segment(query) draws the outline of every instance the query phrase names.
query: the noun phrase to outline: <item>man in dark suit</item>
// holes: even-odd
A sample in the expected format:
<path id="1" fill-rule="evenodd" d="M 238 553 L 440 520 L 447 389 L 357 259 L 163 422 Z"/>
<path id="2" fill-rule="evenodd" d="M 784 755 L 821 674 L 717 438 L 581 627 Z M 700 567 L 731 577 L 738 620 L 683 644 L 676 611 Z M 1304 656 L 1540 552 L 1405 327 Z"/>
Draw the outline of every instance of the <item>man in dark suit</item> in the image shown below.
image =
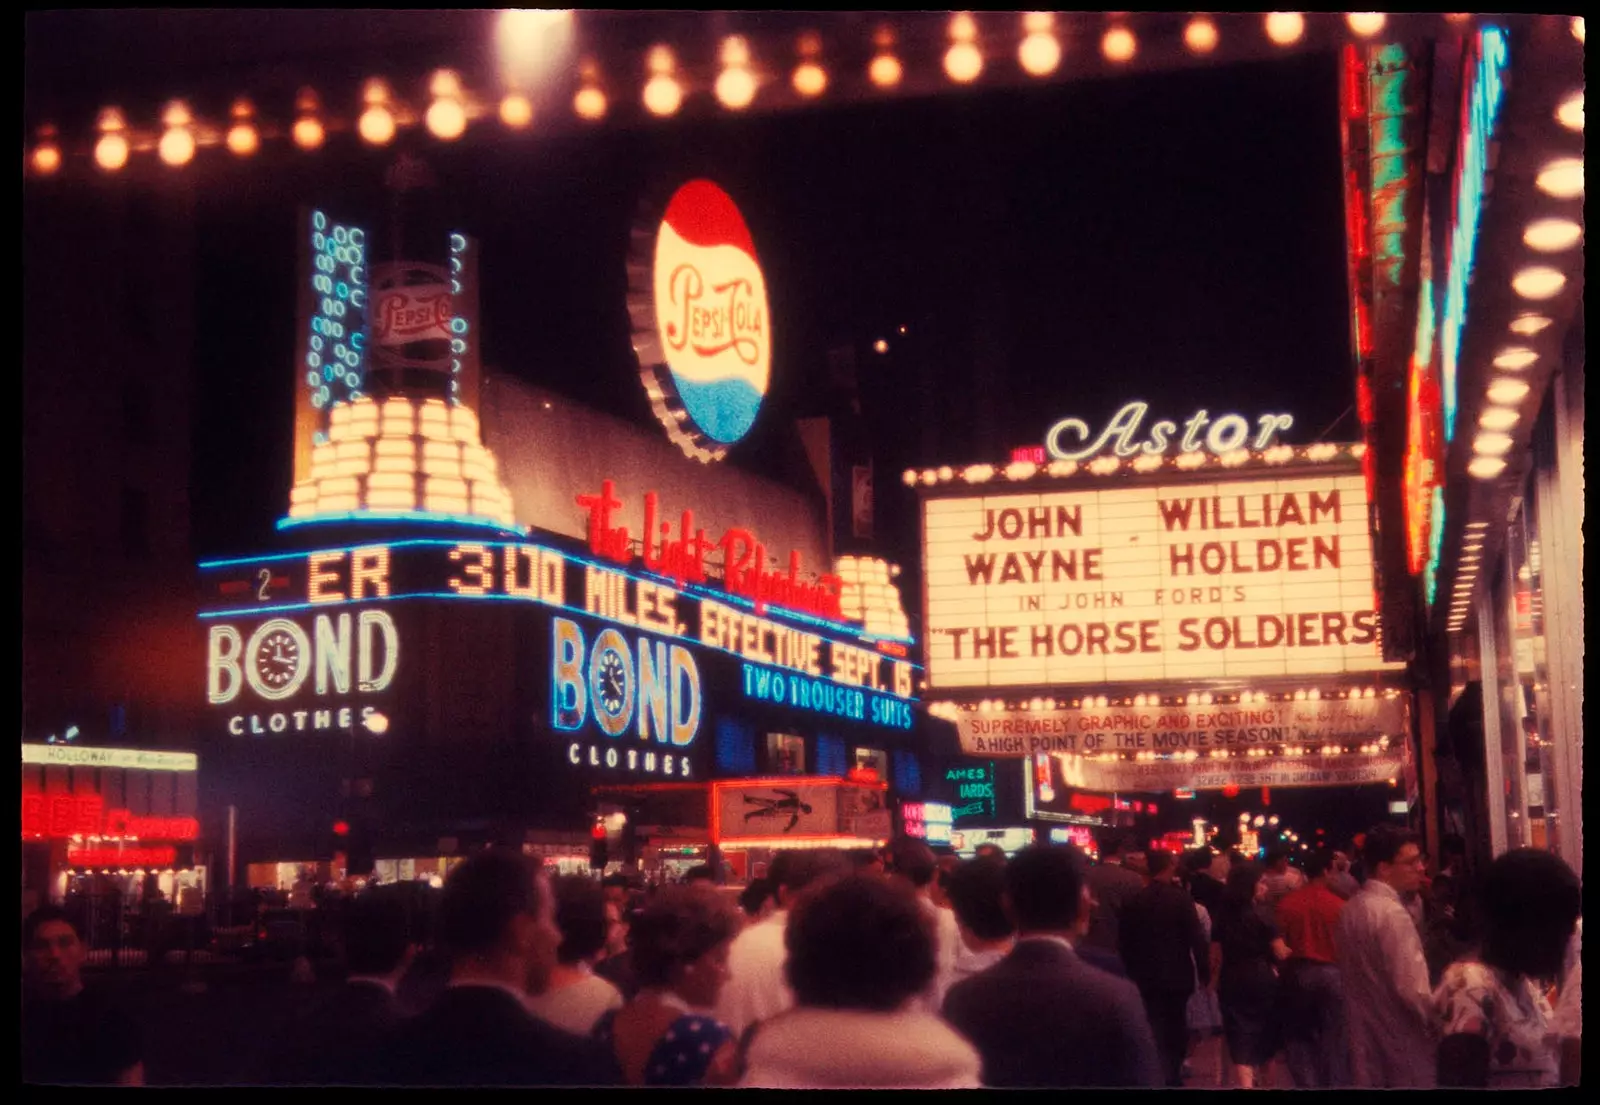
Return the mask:
<path id="1" fill-rule="evenodd" d="M 348 977 L 304 1011 L 297 1011 L 272 1050 L 259 1080 L 266 1085 L 371 1085 L 382 1080 L 382 1073 L 372 1066 L 378 1047 L 400 1019 L 396 991 L 399 980 L 410 965 L 415 950 L 409 939 L 407 909 L 395 886 L 371 888 L 344 905 L 340 935 Z"/>
<path id="2" fill-rule="evenodd" d="M 971 1041 L 983 1057 L 983 1083 L 996 1087 L 1153 1087 L 1162 1084 L 1160 1064 L 1143 1005 L 1133 984 L 1087 965 L 1072 948 L 1071 936 L 1088 905 L 1082 856 L 1075 847 L 1033 846 L 1021 850 L 1007 867 L 1005 904 L 1019 931 L 1015 948 L 996 965 L 953 986 L 945 999 L 942 1015 Z"/>
<path id="3" fill-rule="evenodd" d="M 1119 920 L 1123 902 L 1144 888 L 1144 878 L 1124 863 L 1133 848 L 1133 841 L 1129 835 L 1124 835 L 1109 843 L 1108 854 L 1104 860 L 1088 870 L 1087 881 L 1093 901 L 1088 932 L 1083 942 L 1087 946 L 1115 955 L 1120 955 Z"/>
<path id="4" fill-rule="evenodd" d="M 1182 1086 L 1182 1067 L 1188 1044 L 1187 1003 L 1198 981 L 1203 985 L 1209 980 L 1209 947 L 1193 898 L 1176 883 L 1176 859 L 1170 852 L 1152 851 L 1148 857 L 1149 885 L 1124 903 L 1118 927 L 1124 965 L 1141 994 L 1162 1062 L 1163 1073 L 1169 1086 Z"/>
<path id="5" fill-rule="evenodd" d="M 620 1084 L 620 1073 L 609 1049 L 539 1021 L 523 1005 L 527 989 L 542 990 L 563 937 L 555 922 L 553 894 L 537 863 L 517 851 L 497 849 L 474 854 L 450 873 L 438 906 L 438 932 L 451 958 L 450 982 L 429 1009 L 399 1025 L 382 1049 L 380 1080 L 388 1084 L 435 1086 L 584 1086 Z"/>

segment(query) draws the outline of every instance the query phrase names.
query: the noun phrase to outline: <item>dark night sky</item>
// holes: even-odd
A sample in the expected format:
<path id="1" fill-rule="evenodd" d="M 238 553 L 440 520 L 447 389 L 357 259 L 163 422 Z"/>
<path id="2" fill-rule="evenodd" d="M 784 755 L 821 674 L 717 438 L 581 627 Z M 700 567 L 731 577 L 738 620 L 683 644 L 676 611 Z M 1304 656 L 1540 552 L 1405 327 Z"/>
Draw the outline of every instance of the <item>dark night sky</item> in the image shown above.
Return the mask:
<path id="1" fill-rule="evenodd" d="M 742 206 L 767 272 L 775 338 L 772 391 L 754 432 L 730 459 L 756 469 L 817 401 L 830 346 L 854 344 L 879 471 L 879 528 L 892 559 L 915 562 L 914 500 L 897 479 L 904 466 L 1005 459 L 1013 445 L 1039 442 L 1050 423 L 1070 413 L 1101 424 L 1128 398 L 1146 398 L 1158 414 L 1180 419 L 1195 410 L 1294 413 L 1290 440 L 1310 441 L 1349 408 L 1353 394 L 1345 286 L 1334 57 L 1311 54 L 1262 63 L 753 117 L 717 116 L 564 138 L 471 140 L 456 148 L 424 142 L 443 214 L 481 239 L 484 363 L 652 426 L 628 338 L 624 267 L 630 227 L 642 208 L 690 174 L 717 178 Z M 273 174 L 238 174 L 200 191 L 197 364 L 229 366 L 202 391 L 197 439 L 196 550 L 201 555 L 259 547 L 286 506 L 295 341 L 295 206 L 313 202 L 381 226 L 381 173 L 390 159 L 346 142 L 312 158 L 292 156 Z M 972 378 L 977 356 L 994 371 L 992 439 L 981 436 Z M 933 434 L 923 435 L 914 394 L 919 382 L 935 388 Z M 869 352 L 880 335 L 894 342 L 888 357 Z M 239 411 L 282 411 L 282 417 L 239 418 Z"/>

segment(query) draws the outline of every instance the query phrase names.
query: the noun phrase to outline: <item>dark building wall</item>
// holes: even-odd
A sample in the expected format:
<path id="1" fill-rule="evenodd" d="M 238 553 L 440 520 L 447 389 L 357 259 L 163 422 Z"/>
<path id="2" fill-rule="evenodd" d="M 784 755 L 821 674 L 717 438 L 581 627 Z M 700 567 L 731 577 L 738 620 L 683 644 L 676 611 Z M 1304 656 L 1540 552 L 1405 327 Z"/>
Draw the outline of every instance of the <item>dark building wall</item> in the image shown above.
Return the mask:
<path id="1" fill-rule="evenodd" d="M 201 646 L 194 622 L 189 498 L 193 372 L 193 199 L 185 185 L 47 181 L 32 186 L 24 198 L 23 532 L 23 733 L 40 739 L 63 724 L 78 724 L 85 740 L 184 745 Z"/>

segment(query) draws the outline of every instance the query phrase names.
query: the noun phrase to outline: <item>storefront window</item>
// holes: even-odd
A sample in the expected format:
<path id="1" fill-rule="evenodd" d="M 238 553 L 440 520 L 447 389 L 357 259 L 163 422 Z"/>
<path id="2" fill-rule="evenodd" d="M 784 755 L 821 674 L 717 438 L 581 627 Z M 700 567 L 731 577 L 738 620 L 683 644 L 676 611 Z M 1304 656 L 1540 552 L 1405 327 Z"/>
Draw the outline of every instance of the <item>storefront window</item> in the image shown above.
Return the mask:
<path id="1" fill-rule="evenodd" d="M 888 759 L 887 752 L 879 749 L 863 748 L 855 748 L 853 752 L 853 768 L 860 770 L 872 771 L 879 780 L 887 780 L 889 776 Z"/>
<path id="2" fill-rule="evenodd" d="M 1546 632 L 1544 580 L 1538 521 L 1528 504 L 1534 503 L 1532 479 L 1511 530 L 1508 554 L 1512 608 L 1510 612 L 1517 697 L 1521 714 L 1517 731 L 1524 741 L 1522 748 L 1528 843 L 1536 847 L 1560 851 L 1557 768 L 1550 696 L 1550 677 Z"/>
<path id="3" fill-rule="evenodd" d="M 1499 802 L 1491 794 L 1491 808 L 1503 819 L 1504 849 L 1528 846 L 1524 772 L 1526 740 L 1522 726 L 1526 708 L 1516 669 L 1512 587 L 1513 572 L 1508 567 L 1508 559 L 1494 575 L 1490 596 L 1494 625 L 1494 699 L 1485 703 L 1485 710 L 1494 710 L 1498 717 L 1498 741 L 1486 740 L 1485 755 L 1497 757 L 1499 770 L 1487 773 L 1490 786 L 1499 789 Z"/>
<path id="4" fill-rule="evenodd" d="M 768 733 L 767 738 L 767 770 L 773 774 L 782 775 L 795 775 L 804 774 L 806 770 L 806 755 L 804 738 L 798 734 L 786 733 Z"/>

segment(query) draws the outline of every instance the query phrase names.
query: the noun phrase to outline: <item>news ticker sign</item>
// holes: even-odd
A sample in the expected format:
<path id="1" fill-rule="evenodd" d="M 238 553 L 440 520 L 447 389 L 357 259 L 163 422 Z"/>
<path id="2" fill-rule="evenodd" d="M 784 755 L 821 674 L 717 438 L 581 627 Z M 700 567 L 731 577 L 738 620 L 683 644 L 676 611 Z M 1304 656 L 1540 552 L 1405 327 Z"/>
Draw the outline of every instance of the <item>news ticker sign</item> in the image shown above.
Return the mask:
<path id="1" fill-rule="evenodd" d="M 963 714 L 956 721 L 963 754 L 975 756 L 1014 757 L 1051 753 L 1094 754 L 1109 752 L 1176 752 L 1272 748 L 1370 743 L 1384 737 L 1400 737 L 1406 733 L 1405 699 L 1381 697 L 1203 705 L 1120 706 Z"/>
<path id="2" fill-rule="evenodd" d="M 1226 788 L 1337 786 L 1379 784 L 1397 777 L 1403 765 L 1402 753 L 1397 749 L 1389 753 L 1324 755 L 1317 753 L 1302 756 L 1189 761 L 1171 760 L 1141 761 L 1114 759 L 1104 760 L 1069 754 L 1052 754 L 1048 758 L 1054 784 L 1100 792 L 1154 792 L 1180 789 L 1215 790 Z"/>
<path id="3" fill-rule="evenodd" d="M 1365 672 L 1395 667 L 1383 661 L 1374 593 L 1368 501 L 1363 477 L 1353 472 L 1067 491 L 926 498 L 923 503 L 927 684 L 941 689 L 1095 684 Z"/>

